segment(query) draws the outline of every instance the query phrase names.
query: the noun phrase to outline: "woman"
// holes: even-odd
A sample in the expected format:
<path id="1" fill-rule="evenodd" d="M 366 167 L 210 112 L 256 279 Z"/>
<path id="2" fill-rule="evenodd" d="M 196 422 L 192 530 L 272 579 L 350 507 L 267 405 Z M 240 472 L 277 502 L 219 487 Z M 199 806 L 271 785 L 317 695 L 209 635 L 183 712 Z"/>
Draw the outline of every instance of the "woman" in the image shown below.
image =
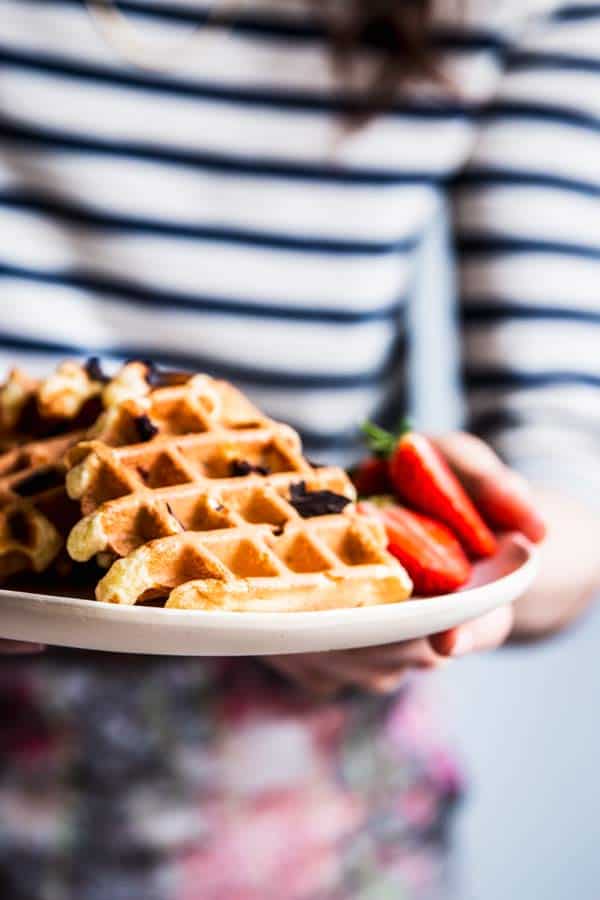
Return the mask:
<path id="1" fill-rule="evenodd" d="M 130 0 L 118 4 L 129 25 L 107 13 L 105 2 L 4 0 L 2 18 L 0 118 L 2 361 L 42 369 L 65 352 L 149 357 L 230 376 L 274 414 L 301 428 L 311 452 L 343 458 L 356 456 L 356 423 L 371 415 L 387 423 L 404 407 L 405 313 L 416 250 L 441 193 L 449 190 L 454 210 L 468 424 L 537 482 L 533 495 L 484 443 L 460 433 L 438 441 L 474 497 L 484 491 L 504 507 L 505 522 L 536 540 L 548 528 L 539 582 L 522 602 L 451 633 L 390 647 L 259 662 L 143 659 L 54 651 L 22 656 L 27 648 L 4 642 L 1 668 L 0 883 L 10 898 L 192 900 L 438 897 L 450 891 L 446 868 L 448 814 L 459 791 L 459 779 L 405 679 L 412 670 L 437 667 L 450 657 L 554 633 L 578 616 L 599 583 L 595 515 L 585 504 L 596 476 L 598 277 L 598 167 L 600 6 L 549 2 L 447 4 L 355 0 L 344 5 L 256 1 L 218 28 L 197 5 Z M 186 35 L 200 21 L 202 42 Z"/>

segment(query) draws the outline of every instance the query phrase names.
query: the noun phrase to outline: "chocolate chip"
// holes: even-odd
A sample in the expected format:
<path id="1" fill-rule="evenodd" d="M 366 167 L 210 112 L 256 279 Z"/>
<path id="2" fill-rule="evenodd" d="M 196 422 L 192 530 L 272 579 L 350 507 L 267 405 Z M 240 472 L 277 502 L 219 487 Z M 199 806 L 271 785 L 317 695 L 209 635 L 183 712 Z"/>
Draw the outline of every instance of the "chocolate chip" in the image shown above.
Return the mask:
<path id="1" fill-rule="evenodd" d="M 244 477 L 253 473 L 265 476 L 270 475 L 270 470 L 266 467 L 258 465 L 254 465 L 244 460 L 233 460 L 231 464 L 231 473 L 232 477 Z"/>
<path id="2" fill-rule="evenodd" d="M 324 515 L 341 513 L 351 501 L 346 497 L 327 490 L 317 491 L 307 491 L 306 483 L 303 481 L 290 486 L 290 503 L 303 518 L 307 518 Z"/>
<path id="3" fill-rule="evenodd" d="M 20 543 L 25 544 L 29 541 L 30 535 L 30 524 L 25 514 L 22 510 L 15 510 L 10 516 L 8 520 L 8 524 L 13 538 Z"/>
<path id="4" fill-rule="evenodd" d="M 277 525 L 273 527 L 273 535 L 276 536 L 281 536 L 284 532 L 284 525 Z"/>
<path id="5" fill-rule="evenodd" d="M 185 531 L 185 529 L 183 525 L 179 519 L 174 513 L 170 503 L 166 502 L 166 507 L 170 515 L 180 527 L 181 531 Z"/>
<path id="6" fill-rule="evenodd" d="M 22 497 L 26 497 L 41 493 L 52 488 L 57 487 L 63 483 L 64 476 L 61 470 L 51 466 L 36 471 L 17 482 L 12 485 L 12 491 Z"/>
<path id="7" fill-rule="evenodd" d="M 137 430 L 140 441 L 145 442 L 150 440 L 158 434 L 159 429 L 146 414 L 134 417 L 134 423 Z"/>
<path id="8" fill-rule="evenodd" d="M 109 381 L 110 377 L 103 372 L 100 357 L 94 356 L 87 359 L 84 365 L 84 368 L 89 378 L 94 381 L 105 383 Z"/>
<path id="9" fill-rule="evenodd" d="M 143 361 L 146 366 L 146 373 L 145 377 L 149 386 L 154 389 L 164 387 L 178 386 L 186 383 L 192 378 L 192 373 L 174 370 L 160 369 L 153 361 Z"/>

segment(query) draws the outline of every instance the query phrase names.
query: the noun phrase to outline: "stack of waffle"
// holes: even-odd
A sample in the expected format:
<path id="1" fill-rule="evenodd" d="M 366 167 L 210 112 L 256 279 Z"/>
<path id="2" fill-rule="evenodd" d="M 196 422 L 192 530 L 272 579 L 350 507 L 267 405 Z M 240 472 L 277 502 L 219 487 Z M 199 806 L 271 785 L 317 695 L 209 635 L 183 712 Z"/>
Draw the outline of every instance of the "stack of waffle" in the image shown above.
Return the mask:
<path id="1" fill-rule="evenodd" d="M 397 602 L 409 596 L 412 585 L 405 571 L 386 551 L 386 538 L 379 523 L 355 512 L 354 489 L 342 469 L 311 465 L 303 456 L 299 436 L 291 428 L 267 418 L 230 384 L 202 375 L 162 372 L 146 362 L 128 363 L 109 380 L 95 359 L 85 364 L 65 363 L 47 379 L 38 382 L 15 370 L 0 391 L 0 438 L 4 451 L 0 456 L 0 576 L 4 579 L 26 571 L 61 577 L 67 584 L 92 561 L 106 571 L 95 586 L 96 599 L 120 604 L 162 603 L 171 608 L 246 611 L 299 611 Z"/>

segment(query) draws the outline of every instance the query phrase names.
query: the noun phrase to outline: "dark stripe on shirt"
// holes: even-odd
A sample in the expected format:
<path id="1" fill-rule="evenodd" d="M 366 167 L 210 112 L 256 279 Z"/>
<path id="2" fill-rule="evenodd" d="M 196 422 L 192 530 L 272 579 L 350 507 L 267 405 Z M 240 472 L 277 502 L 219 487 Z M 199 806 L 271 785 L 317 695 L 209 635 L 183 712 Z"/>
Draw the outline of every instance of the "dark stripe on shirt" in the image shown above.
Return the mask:
<path id="1" fill-rule="evenodd" d="M 309 9 L 303 18 L 280 15 L 271 15 L 266 11 L 245 10 L 240 3 L 241 10 L 228 12 L 224 8 L 220 20 L 225 28 L 240 36 L 303 43 L 323 42 L 329 40 L 329 32 L 324 23 L 319 23 Z M 174 2 L 161 2 L 148 4 L 134 0 L 119 0 L 119 8 L 124 14 L 219 29 L 219 14 L 211 20 L 206 6 L 193 8 Z M 460 52 L 470 52 L 484 50 L 495 52 L 503 50 L 507 42 L 497 33 L 484 29 L 468 27 L 458 28 L 440 25 L 433 28 L 430 37 L 431 44 L 439 49 Z M 375 25 L 362 34 L 362 45 L 365 49 L 388 50 L 395 47 L 393 33 L 383 25 Z M 52 0 L 53 4 L 82 7 L 82 0 Z M 31 4 L 46 4 L 49 0 L 20 0 Z"/>
<path id="2" fill-rule="evenodd" d="M 585 373 L 565 371 L 549 371 L 532 373 L 503 369 L 480 369 L 467 367 L 464 371 L 464 382 L 469 389 L 495 388 L 504 389 L 508 388 L 521 389 L 555 387 L 563 385 L 585 385 L 595 387 L 600 387 L 600 375 Z"/>
<path id="3" fill-rule="evenodd" d="M 277 90 L 255 87 L 229 86 L 212 83 L 135 72 L 130 69 L 113 69 L 79 60 L 77 62 L 38 51 L 15 50 L 8 46 L 0 44 L 0 65 L 87 82 L 104 85 L 202 100 L 246 106 L 260 106 L 288 112 L 316 113 L 320 112 L 350 115 L 367 112 L 365 101 L 355 97 L 321 91 Z M 407 102 L 386 110 L 385 116 L 430 120 L 462 118 L 472 118 L 476 112 L 476 107 L 450 102 L 443 99 L 438 102 Z"/>
<path id="4" fill-rule="evenodd" d="M 524 417 L 515 411 L 499 409 L 485 411 L 477 414 L 472 414 L 468 416 L 466 426 L 468 431 L 482 437 L 488 436 L 502 430 L 519 427 L 526 424 Z"/>
<path id="5" fill-rule="evenodd" d="M 504 169 L 492 167 L 474 167 L 465 170 L 452 180 L 451 187 L 481 188 L 486 189 L 492 186 L 514 185 L 525 188 L 532 187 L 543 187 L 568 191 L 581 194 L 585 196 L 600 197 L 600 182 L 596 183 L 545 173 Z"/>
<path id="6" fill-rule="evenodd" d="M 537 306 L 489 298 L 480 300 L 471 299 L 462 303 L 461 318 L 466 325 L 491 324 L 506 320 L 545 321 L 560 321 L 578 322 L 590 324 L 600 324 L 600 311 L 569 308 L 568 304 L 552 306 Z"/>
<path id="7" fill-rule="evenodd" d="M 328 450 L 332 451 L 338 449 L 348 450 L 353 449 L 364 449 L 364 438 L 358 428 L 346 429 L 339 432 L 321 432 L 306 428 L 299 422 L 286 418 L 286 423 L 301 434 L 303 441 L 305 454 L 310 457 L 311 451 L 316 452 Z"/>
<path id="8" fill-rule="evenodd" d="M 299 237 L 278 233 L 261 232 L 245 229 L 183 224 L 111 213 L 72 204 L 65 201 L 25 192 L 0 190 L 0 206 L 46 214 L 70 223 L 110 231 L 130 232 L 168 237 L 265 248 L 266 249 L 337 255 L 376 256 L 393 253 L 405 253 L 414 250 L 418 244 L 418 238 L 414 237 L 395 241 L 371 241 L 349 240 L 321 237 Z"/>
<path id="9" fill-rule="evenodd" d="M 0 263 L 0 278 L 7 278 L 78 289 L 91 292 L 100 300 L 105 297 L 115 301 L 147 307 L 155 307 L 170 311 L 187 310 L 200 314 L 231 315 L 295 321 L 310 321 L 322 324 L 358 325 L 374 321 L 396 320 L 406 306 L 406 298 L 397 299 L 387 305 L 371 308 L 366 303 L 364 309 L 355 310 L 328 308 L 308 300 L 296 306 L 283 306 L 265 301 L 255 302 L 240 298 L 223 298 L 177 292 L 142 286 L 128 280 L 105 276 L 73 269 L 41 270 Z"/>
<path id="10" fill-rule="evenodd" d="M 506 60 L 507 68 L 511 71 L 516 71 L 536 69 L 542 70 L 575 71 L 600 74 L 600 60 L 595 58 L 556 53 L 527 51 L 517 51 L 508 55 Z"/>
<path id="11" fill-rule="evenodd" d="M 560 21 L 574 21 L 585 20 L 589 18 L 593 18 L 600 17 L 600 4 L 589 5 L 587 4 L 572 4 L 563 7 L 557 11 L 553 12 L 551 18 Z"/>
<path id="12" fill-rule="evenodd" d="M 553 407 L 545 404 L 543 410 L 534 410 L 530 408 L 525 412 L 507 408 L 500 408 L 487 410 L 471 415 L 468 420 L 468 430 L 481 436 L 489 437 L 494 433 L 517 428 L 546 427 L 559 427 L 570 432 L 574 436 L 576 432 L 589 435 L 590 431 L 588 422 L 580 416 L 569 414 L 569 410 L 560 405 Z"/>
<path id="13" fill-rule="evenodd" d="M 600 249 L 583 245 L 552 241 L 513 238 L 490 234 L 471 235 L 464 233 L 458 237 L 456 244 L 457 249 L 462 255 L 475 257 L 501 255 L 536 253 L 552 255 L 559 255 L 596 260 L 600 260 Z"/>
<path id="14" fill-rule="evenodd" d="M 348 374 L 314 373 L 295 373 L 288 370 L 267 370 L 251 366 L 234 365 L 223 360 L 200 355 L 170 351 L 166 352 L 143 345 L 127 344 L 110 346 L 86 345 L 57 341 L 52 341 L 0 333 L 0 348 L 32 353 L 61 353 L 65 355 L 91 355 L 115 358 L 137 358 L 150 359 L 168 366 L 178 366 L 208 373 L 238 383 L 245 383 L 255 386 L 309 390 L 335 389 L 344 390 L 381 385 L 398 366 L 398 359 L 390 357 L 384 364 L 370 371 Z"/>
<path id="15" fill-rule="evenodd" d="M 313 163 L 299 163 L 291 160 L 271 159 L 263 157 L 242 157 L 196 150 L 184 150 L 176 148 L 158 147 L 152 142 L 111 140 L 20 123 L 0 115 L 0 139 L 33 146 L 46 150 L 134 159 L 209 171 L 238 177 L 283 179 L 287 181 L 303 181 L 350 186 L 368 186 L 435 185 L 441 181 L 443 173 L 398 170 Z"/>
<path id="16" fill-rule="evenodd" d="M 570 108 L 551 104 L 540 104 L 524 101 L 497 101 L 484 108 L 481 113 L 480 118 L 483 122 L 506 119 L 531 120 L 535 122 L 544 122 L 588 130 L 596 133 L 600 132 L 600 117 L 575 110 Z"/>

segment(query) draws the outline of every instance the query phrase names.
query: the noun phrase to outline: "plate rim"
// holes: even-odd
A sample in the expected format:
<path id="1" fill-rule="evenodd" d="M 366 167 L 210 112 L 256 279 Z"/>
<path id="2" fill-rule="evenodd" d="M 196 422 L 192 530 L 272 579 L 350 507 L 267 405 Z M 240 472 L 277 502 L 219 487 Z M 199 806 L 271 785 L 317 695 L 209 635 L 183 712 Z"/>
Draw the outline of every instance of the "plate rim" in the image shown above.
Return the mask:
<path id="1" fill-rule="evenodd" d="M 0 588 L 0 613 L 2 600 L 18 601 L 24 598 L 31 608 L 37 605 L 46 607 L 55 606 L 65 615 L 67 609 L 75 618 L 97 618 L 94 614 L 103 611 L 112 613 L 107 618 L 139 619 L 140 626 L 149 626 L 186 621 L 190 623 L 202 623 L 202 627 L 226 627 L 226 623 L 243 621 L 250 631 L 300 627 L 308 629 L 321 627 L 328 622 L 347 624 L 365 615 L 378 616 L 382 620 L 397 617 L 399 613 L 403 618 L 411 619 L 422 610 L 423 603 L 445 606 L 453 604 L 462 595 L 467 595 L 472 602 L 476 595 L 489 590 L 491 586 L 498 590 L 501 586 L 525 579 L 529 585 L 534 578 L 539 566 L 539 549 L 520 533 L 509 533 L 503 536 L 518 545 L 523 553 L 523 561 L 517 568 L 490 582 L 435 597 L 413 597 L 398 603 L 382 604 L 364 607 L 344 607 L 336 609 L 295 612 L 250 612 L 215 610 L 186 610 L 114 604 L 83 598 L 5 589 Z M 504 604 L 500 601 L 491 608 L 499 607 Z"/>

